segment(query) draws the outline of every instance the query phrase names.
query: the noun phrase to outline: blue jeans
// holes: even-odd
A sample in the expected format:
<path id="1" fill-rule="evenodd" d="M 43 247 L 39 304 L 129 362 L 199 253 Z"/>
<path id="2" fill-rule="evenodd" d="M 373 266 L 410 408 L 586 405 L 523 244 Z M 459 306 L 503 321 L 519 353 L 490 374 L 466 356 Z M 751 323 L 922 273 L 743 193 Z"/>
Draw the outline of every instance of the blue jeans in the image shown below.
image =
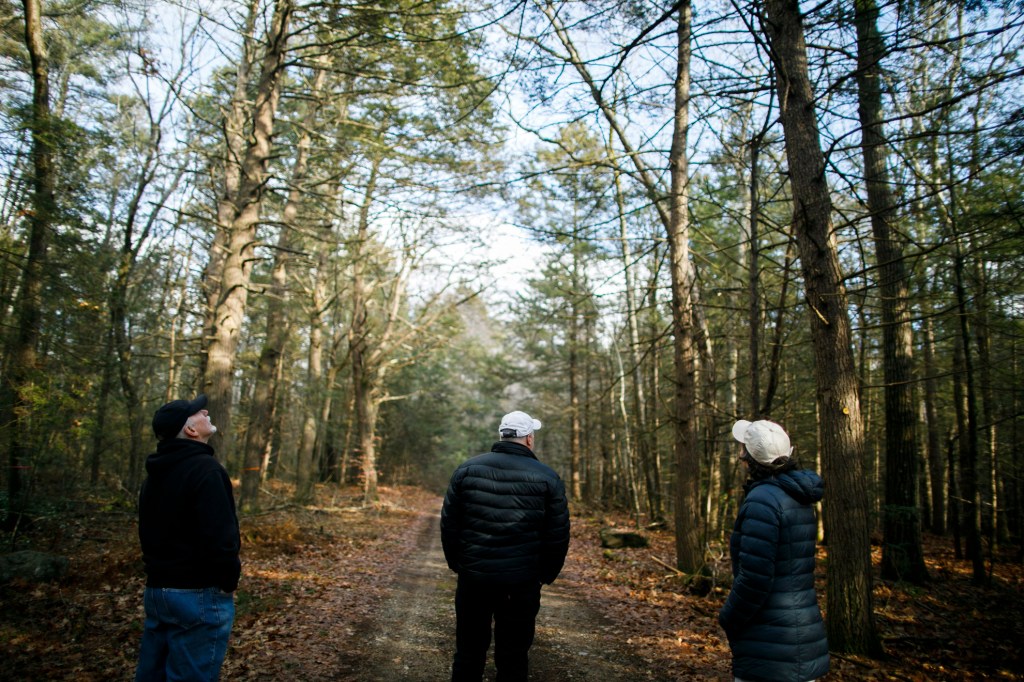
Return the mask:
<path id="1" fill-rule="evenodd" d="M 187 589 L 146 587 L 144 595 L 145 621 L 138 666 L 135 678 L 136 682 L 202 682 L 218 680 L 235 614 L 233 595 L 216 588 Z"/>
<path id="2" fill-rule="evenodd" d="M 497 682 L 526 682 L 528 675 L 528 653 L 535 637 L 535 620 L 540 608 L 541 586 L 537 581 L 514 585 L 492 585 L 476 583 L 459 578 L 455 598 L 456 620 L 456 651 L 453 659 L 452 682 L 480 682 L 483 677 L 487 652 L 490 646 L 493 620 L 494 632 L 496 678 Z"/>

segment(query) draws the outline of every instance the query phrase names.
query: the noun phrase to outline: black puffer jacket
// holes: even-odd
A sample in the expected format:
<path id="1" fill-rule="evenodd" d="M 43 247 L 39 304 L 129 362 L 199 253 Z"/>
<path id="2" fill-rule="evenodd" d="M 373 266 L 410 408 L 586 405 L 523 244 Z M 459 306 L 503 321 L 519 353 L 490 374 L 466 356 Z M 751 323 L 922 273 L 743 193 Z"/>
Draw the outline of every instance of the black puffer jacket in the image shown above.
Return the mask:
<path id="1" fill-rule="evenodd" d="M 719 620 L 728 637 L 733 657 L 733 675 L 744 680 L 774 682 L 801 682 L 822 677 L 829 669 L 828 644 L 814 586 L 815 547 L 817 528 L 813 504 L 822 498 L 823 486 L 820 476 L 808 469 L 782 473 L 773 478 L 752 483 L 739 512 L 730 541 L 734 580 L 731 591 L 719 615 Z"/>
<path id="2" fill-rule="evenodd" d="M 492 451 L 470 459 L 457 468 L 450 481 L 441 512 L 441 531 L 443 547 L 448 566 L 463 578 L 483 582 L 512 584 L 536 581 L 547 584 L 553 582 L 560 572 L 568 549 L 570 525 L 567 502 L 563 482 L 550 467 L 538 461 L 532 451 L 524 445 L 506 441 L 493 444 Z"/>
<path id="3" fill-rule="evenodd" d="M 177 438 L 157 443 L 157 451 L 146 459 L 148 476 L 141 491 L 139 505 L 139 532 L 148 587 L 187 588 L 217 587 L 228 592 L 236 590 L 240 575 L 240 534 L 230 479 L 209 445 L 198 441 Z"/>

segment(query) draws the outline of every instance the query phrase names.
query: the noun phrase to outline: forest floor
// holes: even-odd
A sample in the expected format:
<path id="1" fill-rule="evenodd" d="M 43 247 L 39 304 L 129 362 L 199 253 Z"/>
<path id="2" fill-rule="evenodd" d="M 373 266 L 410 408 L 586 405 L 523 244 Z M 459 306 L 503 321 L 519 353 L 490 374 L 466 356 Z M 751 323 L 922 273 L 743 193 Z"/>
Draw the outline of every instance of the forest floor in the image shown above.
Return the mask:
<path id="1" fill-rule="evenodd" d="M 454 637 L 454 579 L 441 554 L 437 523 L 440 498 L 416 488 L 382 488 L 380 505 L 365 509 L 356 490 L 321 490 L 317 506 L 283 505 L 288 491 L 277 490 L 264 513 L 242 516 L 243 576 L 237 596 L 237 617 L 221 679 L 313 682 L 330 680 L 358 682 L 447 680 Z M 668 567 L 675 553 L 672 535 L 665 531 L 645 531 L 651 546 L 640 549 L 601 549 L 597 531 L 611 524 L 629 528 L 627 519 L 610 514 L 574 511 L 571 551 L 558 582 L 544 588 L 535 645 L 531 652 L 531 680 L 545 682 L 591 680 L 595 682 L 729 680 L 729 651 L 715 619 L 727 590 L 719 585 L 703 596 L 691 594 L 684 580 Z M 94 500 L 67 504 L 11 535 L 0 536 L 0 550 L 33 549 L 68 556 L 71 568 L 61 582 L 36 584 L 16 580 L 0 586 L 0 680 L 129 680 L 132 676 L 143 619 L 141 600 L 144 576 L 138 551 L 134 510 Z M 883 661 L 835 654 L 829 680 L 959 680 L 1024 679 L 1024 566 L 997 559 L 988 585 L 972 585 L 968 563 L 954 560 L 950 540 L 929 538 L 926 546 L 932 580 L 923 588 L 876 580 L 874 612 L 888 655 Z M 493 665 L 489 663 L 486 679 L 493 680 Z"/>

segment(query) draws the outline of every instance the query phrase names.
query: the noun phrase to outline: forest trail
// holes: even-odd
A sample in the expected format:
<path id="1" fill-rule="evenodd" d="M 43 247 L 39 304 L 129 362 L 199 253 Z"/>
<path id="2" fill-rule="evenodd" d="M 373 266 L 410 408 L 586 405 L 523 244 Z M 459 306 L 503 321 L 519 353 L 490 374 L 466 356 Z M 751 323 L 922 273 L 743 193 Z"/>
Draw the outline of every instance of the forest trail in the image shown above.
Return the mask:
<path id="1" fill-rule="evenodd" d="M 396 577 L 392 590 L 373 619 L 358 625 L 353 641 L 358 642 L 358 650 L 343 653 L 335 679 L 351 682 L 385 682 L 394 681 L 424 682 L 449 680 L 455 632 L 454 597 L 456 577 L 448 568 L 441 548 L 438 515 L 421 514 L 411 531 L 416 533 L 415 553 L 402 559 L 404 566 Z M 588 681 L 599 682 L 627 682 L 658 679 L 645 663 L 626 650 L 615 627 L 587 605 L 572 589 L 571 581 L 560 580 L 543 588 L 535 642 L 530 654 L 530 681 L 541 682 Z M 494 680 L 493 643 L 489 652 L 485 680 Z"/>

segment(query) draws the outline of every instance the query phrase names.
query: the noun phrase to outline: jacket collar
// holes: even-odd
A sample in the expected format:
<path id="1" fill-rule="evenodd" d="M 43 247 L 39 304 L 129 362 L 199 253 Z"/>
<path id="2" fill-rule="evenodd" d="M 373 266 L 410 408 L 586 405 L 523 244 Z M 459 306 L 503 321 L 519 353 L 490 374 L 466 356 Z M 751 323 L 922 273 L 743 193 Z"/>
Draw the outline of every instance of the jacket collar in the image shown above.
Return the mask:
<path id="1" fill-rule="evenodd" d="M 535 454 L 529 448 L 522 444 L 509 441 L 501 441 L 494 443 L 491 451 L 501 453 L 528 457 L 533 459 L 537 459 Z"/>

